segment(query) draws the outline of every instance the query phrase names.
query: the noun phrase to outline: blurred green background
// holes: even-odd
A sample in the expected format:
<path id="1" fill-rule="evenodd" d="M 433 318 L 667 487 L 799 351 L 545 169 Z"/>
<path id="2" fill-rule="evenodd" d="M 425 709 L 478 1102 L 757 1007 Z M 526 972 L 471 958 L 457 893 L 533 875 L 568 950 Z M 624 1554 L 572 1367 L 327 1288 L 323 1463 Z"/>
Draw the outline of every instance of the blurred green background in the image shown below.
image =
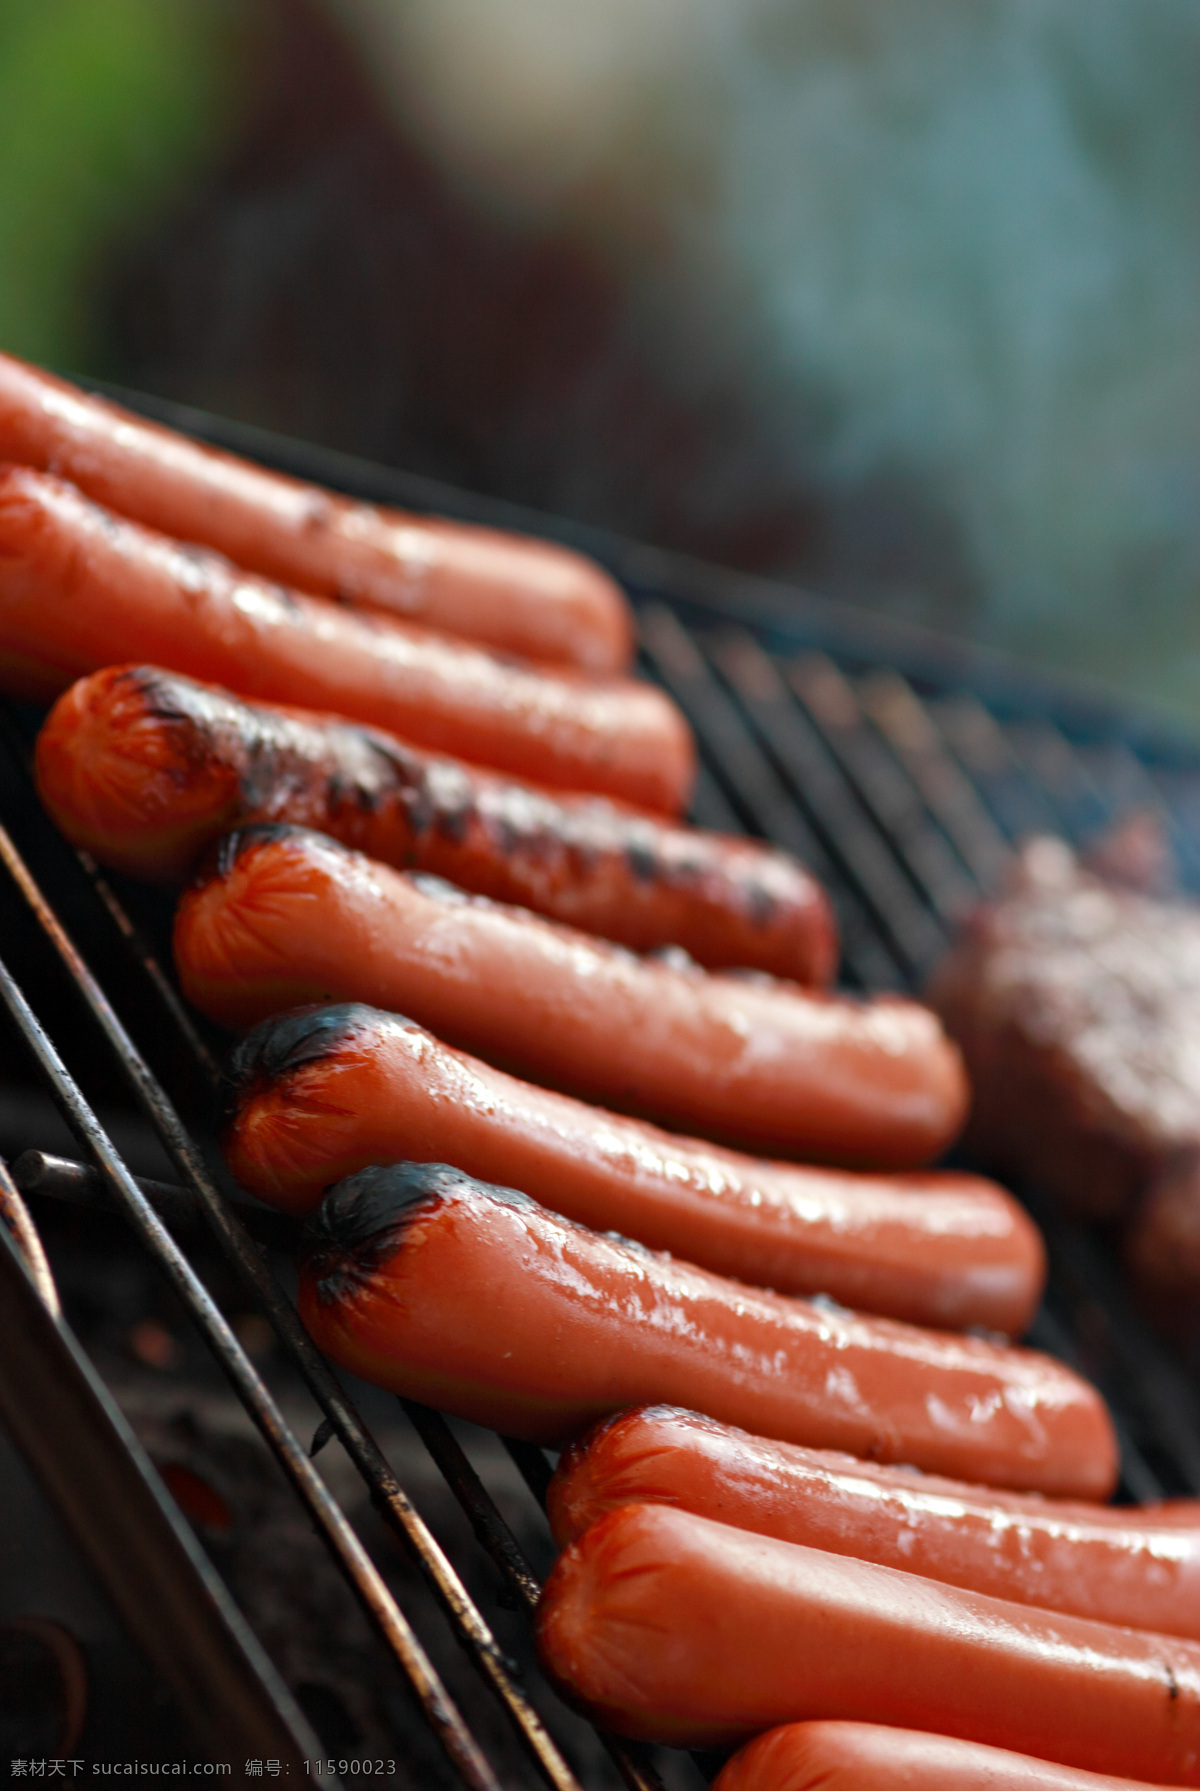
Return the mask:
<path id="1" fill-rule="evenodd" d="M 113 247 L 182 191 L 216 155 L 236 125 L 237 103 L 250 58 L 249 15 L 218 0 L 0 0 L 0 343 L 10 352 L 55 366 L 100 369 L 112 355 L 95 302 L 106 259 Z"/>

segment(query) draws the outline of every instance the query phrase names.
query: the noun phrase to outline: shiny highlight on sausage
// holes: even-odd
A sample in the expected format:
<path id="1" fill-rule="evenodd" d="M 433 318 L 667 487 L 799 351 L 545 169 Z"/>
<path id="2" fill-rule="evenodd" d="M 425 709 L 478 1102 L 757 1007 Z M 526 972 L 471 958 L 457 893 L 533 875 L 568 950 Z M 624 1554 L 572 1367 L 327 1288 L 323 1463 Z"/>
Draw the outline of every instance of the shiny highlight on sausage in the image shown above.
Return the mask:
<path id="1" fill-rule="evenodd" d="M 344 603 L 378 609 L 428 628 L 482 642 L 492 650 L 576 666 L 591 674 L 610 675 L 627 671 L 632 655 L 632 622 L 620 587 L 592 561 L 557 545 L 481 527 L 374 508 L 210 448 L 0 354 L 0 458 L 60 475 L 111 510 L 178 539 L 209 546 L 256 574 Z"/>
<path id="2" fill-rule="evenodd" d="M 1192 1527 L 1156 1520 L 1156 1509 L 1073 1504 L 995 1490 L 764 1439 L 690 1412 L 660 1407 L 629 1411 L 604 1424 L 565 1453 L 551 1482 L 547 1511 L 558 1544 L 574 1542 L 597 1520 L 622 1504 L 663 1503 L 745 1530 L 910 1572 L 988 1595 L 1129 1627 L 1200 1639 L 1200 1501 L 1192 1501 Z"/>
<path id="3" fill-rule="evenodd" d="M 80 675 L 117 662 L 145 661 L 238 691 L 242 696 L 325 711 L 396 732 L 416 743 L 550 786 L 606 794 L 656 812 L 677 813 L 685 806 L 692 778 L 693 748 L 683 717 L 658 689 L 632 680 L 589 681 L 578 675 L 501 661 L 483 650 L 383 616 L 348 610 L 246 574 L 208 550 L 185 546 L 99 508 L 71 485 L 23 467 L 0 467 L 0 686 L 13 694 L 50 699 Z"/>
<path id="4" fill-rule="evenodd" d="M 641 951 L 677 944 L 702 965 L 747 967 L 819 987 L 831 982 L 836 966 L 836 931 L 830 905 L 821 887 L 795 860 L 758 842 L 671 825 L 598 797 L 552 793 L 424 752 L 397 737 L 331 716 L 250 704 L 216 687 L 148 666 L 112 666 L 78 681 L 58 699 L 38 738 L 36 766 L 41 799 L 66 836 L 115 869 L 161 882 L 180 881 L 222 833 L 256 822 L 288 822 L 320 830 L 384 863 L 433 872 L 475 893 L 523 906 Z"/>
<path id="5" fill-rule="evenodd" d="M 517 1191 L 485 1185 L 446 1165 L 400 1164 L 363 1171 L 335 1186 L 310 1225 L 310 1247 L 301 1265 L 299 1309 L 316 1343 L 340 1364 L 377 1385 L 517 1436 L 555 1445 L 579 1435 L 590 1423 L 632 1404 L 669 1401 L 783 1440 L 917 1465 L 959 1477 L 1083 1498 L 1108 1496 L 1115 1479 L 1116 1451 L 1110 1420 L 1098 1394 L 1063 1364 L 1036 1353 L 815 1306 L 748 1287 L 551 1214 Z"/>
<path id="6" fill-rule="evenodd" d="M 742 1748 L 714 1779 L 712 1791 L 1163 1791 L 1144 1782 L 1078 1769 L 997 1748 L 938 1735 L 867 1723 L 815 1721 L 775 1728 Z"/>
<path id="7" fill-rule="evenodd" d="M 569 1697 L 606 1726 L 628 1736 L 691 1746 L 724 1745 L 787 1722 L 814 1719 L 870 1721 L 1002 1747 L 1076 1767 L 1165 1784 L 1200 1785 L 1200 1646 L 1191 1642 L 1048 1612 L 948 1586 L 911 1574 L 756 1535 L 662 1506 L 628 1505 L 604 1517 L 561 1557 L 545 1586 L 537 1623 L 541 1663 Z"/>
<path id="8" fill-rule="evenodd" d="M 467 896 L 436 879 L 396 872 L 317 835 L 293 829 L 254 828 L 229 837 L 209 873 L 183 895 L 175 922 L 175 960 L 185 992 L 212 1020 L 238 1030 L 303 1002 L 362 1001 L 408 1015 L 451 1043 L 585 1098 L 759 1150 L 886 1168 L 914 1168 L 945 1149 L 962 1123 L 968 1096 L 961 1060 L 931 1012 L 911 1001 L 885 997 L 867 1001 L 689 969 L 630 953 L 522 910 Z"/>
<path id="9" fill-rule="evenodd" d="M 855 1309 L 945 1328 L 981 1327 L 1018 1336 L 1034 1316 L 1044 1277 L 1044 1252 L 1038 1230 L 1015 1200 L 997 1185 L 964 1173 L 930 1171 L 889 1177 L 763 1161 L 675 1135 L 524 1082 L 443 1044 L 412 1021 L 354 1004 L 301 1010 L 263 1023 L 235 1051 L 227 1073 L 228 1122 L 222 1143 L 229 1169 L 243 1187 L 294 1215 L 312 1211 L 328 1184 L 371 1164 L 400 1160 L 448 1161 L 483 1181 L 519 1187 L 541 1204 L 601 1231 L 613 1230 L 723 1274 L 790 1294 L 825 1294 Z"/>

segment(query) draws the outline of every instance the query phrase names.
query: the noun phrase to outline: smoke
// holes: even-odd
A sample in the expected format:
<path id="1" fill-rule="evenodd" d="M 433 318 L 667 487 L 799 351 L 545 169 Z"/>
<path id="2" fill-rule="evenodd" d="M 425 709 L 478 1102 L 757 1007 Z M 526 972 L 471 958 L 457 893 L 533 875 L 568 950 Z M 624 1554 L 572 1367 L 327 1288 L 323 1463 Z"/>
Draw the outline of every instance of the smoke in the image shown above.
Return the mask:
<path id="1" fill-rule="evenodd" d="M 331 0 L 354 25 L 392 104 L 464 190 L 517 229 L 550 228 L 580 237 L 622 273 L 631 328 L 681 394 L 746 394 L 779 467 L 822 501 L 830 518 L 824 583 L 874 597 L 915 583 L 993 640 L 1152 682 L 1167 697 L 1200 685 L 1200 395 L 1197 57 L 1200 11 L 1191 0 L 588 0 Z"/>

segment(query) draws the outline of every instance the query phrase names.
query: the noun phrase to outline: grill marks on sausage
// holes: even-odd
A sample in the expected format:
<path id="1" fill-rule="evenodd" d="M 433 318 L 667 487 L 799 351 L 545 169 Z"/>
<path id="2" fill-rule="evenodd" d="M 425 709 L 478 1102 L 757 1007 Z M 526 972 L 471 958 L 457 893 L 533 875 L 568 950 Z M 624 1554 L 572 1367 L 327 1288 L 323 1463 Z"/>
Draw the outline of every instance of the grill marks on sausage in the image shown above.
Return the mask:
<path id="1" fill-rule="evenodd" d="M 38 739 L 37 776 L 43 800 L 66 835 L 114 869 L 168 883 L 186 877 L 220 833 L 239 825 L 279 821 L 310 827 L 399 870 L 430 870 L 480 894 L 525 907 L 641 952 L 676 947 L 712 969 L 743 968 L 823 987 L 836 968 L 836 928 L 828 899 L 801 865 L 768 845 L 671 824 L 602 796 L 552 791 L 411 745 L 405 738 L 335 715 L 244 701 L 218 687 L 151 666 L 110 666 L 77 681 L 57 702 Z"/>
<path id="2" fill-rule="evenodd" d="M 699 854 L 670 850 L 660 827 L 601 799 L 571 809 L 531 788 L 473 779 L 464 767 L 405 749 L 402 743 L 366 726 L 330 721 L 318 727 L 301 719 L 229 698 L 217 690 L 149 668 L 132 668 L 125 676 L 145 694 L 148 713 L 178 729 L 178 750 L 197 766 L 217 750 L 238 766 L 240 798 L 248 814 L 283 809 L 290 800 L 303 795 L 314 810 L 325 809 L 335 824 L 348 823 L 347 808 L 374 817 L 392 806 L 399 810 L 415 842 L 434 834 L 460 846 L 477 827 L 505 858 L 517 856 L 546 866 L 559 859 L 571 880 L 586 876 L 602 858 L 620 854 L 639 883 L 699 892 L 709 874 Z M 724 873 L 745 916 L 764 928 L 775 919 L 782 905 L 760 876 L 740 864 Z M 347 843 L 352 824 L 337 832 Z"/>

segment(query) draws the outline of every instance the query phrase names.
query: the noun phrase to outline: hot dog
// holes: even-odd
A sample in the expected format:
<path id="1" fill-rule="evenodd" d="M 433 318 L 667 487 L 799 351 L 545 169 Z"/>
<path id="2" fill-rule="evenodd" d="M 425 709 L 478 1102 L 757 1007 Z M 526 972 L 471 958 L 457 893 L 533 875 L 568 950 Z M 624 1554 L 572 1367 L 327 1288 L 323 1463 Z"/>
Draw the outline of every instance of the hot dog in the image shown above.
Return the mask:
<path id="1" fill-rule="evenodd" d="M 758 1149 L 899 1168 L 917 1166 L 945 1148 L 963 1119 L 968 1092 L 958 1056 L 930 1013 L 911 1001 L 885 998 L 864 1003 L 783 983 L 761 985 L 633 955 L 521 910 L 466 896 L 433 878 L 396 872 L 317 835 L 290 828 L 254 828 L 228 837 L 211 872 L 183 894 L 175 921 L 175 960 L 186 994 L 217 1023 L 239 1029 L 304 1002 L 365 1001 L 408 1015 L 452 1043 L 579 1095 Z"/>
<path id="2" fill-rule="evenodd" d="M 713 1781 L 713 1791 L 1163 1791 L 1144 1782 L 1091 1772 L 976 1743 L 870 1723 L 820 1721 L 787 1725 L 770 1731 L 741 1749 Z"/>
<path id="3" fill-rule="evenodd" d="M 1044 1253 L 1038 1232 L 1019 1205 L 999 1187 L 974 1176 L 938 1171 L 890 1177 L 765 1162 L 673 1135 L 523 1082 L 446 1046 L 408 1020 L 365 1006 L 305 1009 L 262 1024 L 235 1051 L 227 1076 L 229 1121 L 224 1140 L 226 1162 L 242 1186 L 292 1213 L 310 1212 L 329 1183 L 368 1165 L 399 1160 L 449 1161 L 481 1180 L 519 1187 L 542 1204 L 598 1230 L 612 1230 L 737 1279 L 796 1294 L 825 1293 L 856 1309 L 945 1328 L 979 1326 L 1017 1336 L 1033 1317 L 1044 1278 Z"/>
<path id="4" fill-rule="evenodd" d="M 210 551 L 186 547 L 100 509 L 69 484 L 24 467 L 0 468 L 0 686 L 17 695 L 52 698 L 76 677 L 117 661 L 145 660 L 270 701 L 331 711 L 400 733 L 413 741 L 555 787 L 598 791 L 656 811 L 677 812 L 687 798 L 693 749 L 684 722 L 667 698 L 648 685 L 626 680 L 592 682 L 577 675 L 508 664 L 479 649 L 378 615 L 347 610 L 242 573 Z"/>
<path id="5" fill-rule="evenodd" d="M 1196 1643 L 1029 1608 L 883 1567 L 752 1534 L 665 1506 L 628 1505 L 605 1516 L 563 1554 L 545 1586 L 537 1621 L 542 1664 L 569 1697 L 622 1735 L 693 1746 L 737 1742 L 780 1723 L 817 1718 L 869 1721 L 936 1732 L 1092 1770 L 1168 1784 L 1200 1785 L 1200 1647 Z"/>
<path id="6" fill-rule="evenodd" d="M 1065 1504 L 951 1481 L 759 1438 L 693 1413 L 658 1407 L 621 1414 L 572 1447 L 561 1459 L 550 1486 L 548 1508 L 555 1539 L 562 1545 L 577 1539 L 596 1520 L 624 1503 L 663 1503 L 757 1533 L 908 1571 L 963 1588 L 1096 1620 L 1200 1640 L 1200 1501 L 1193 1501 L 1193 1528 L 1156 1523 L 1154 1510 Z"/>
<path id="7" fill-rule="evenodd" d="M 327 716 L 247 704 L 225 691 L 150 667 L 109 667 L 75 683 L 57 702 L 38 737 L 37 778 L 43 802 L 66 835 L 114 868 L 158 881 L 179 881 L 222 833 L 254 821 L 283 821 L 314 827 L 388 864 L 429 870 L 477 893 L 525 906 L 642 951 L 675 943 L 705 966 L 745 966 L 821 987 L 831 980 L 836 964 L 835 928 L 828 900 L 815 880 L 794 860 L 759 843 L 666 824 L 597 797 L 555 795 L 422 752 L 396 737 Z"/>
<path id="8" fill-rule="evenodd" d="M 727 1422 L 741 1420 L 763 1436 L 916 1465 L 965 1478 L 1083 1498 L 1107 1496 L 1115 1478 L 1116 1456 L 1110 1419 L 1098 1394 L 1065 1366 L 1036 1353 L 815 1306 L 739 1284 L 549 1213 L 520 1192 L 488 1186 L 443 1165 L 402 1164 L 367 1170 L 338 1183 L 309 1224 L 311 1245 L 300 1272 L 300 1311 L 316 1343 L 338 1362 L 375 1384 L 532 1441 L 561 1444 L 601 1417 L 632 1404 L 666 1399 Z"/>
<path id="9" fill-rule="evenodd" d="M 373 607 L 436 630 L 476 640 L 502 652 L 573 665 L 592 673 L 609 675 L 627 670 L 632 652 L 632 622 L 621 590 L 597 565 L 559 546 L 483 528 L 372 508 L 210 449 L 5 356 L 0 356 L 0 458 L 60 475 L 112 510 L 172 537 L 214 548 L 248 570 L 339 602 Z"/>

